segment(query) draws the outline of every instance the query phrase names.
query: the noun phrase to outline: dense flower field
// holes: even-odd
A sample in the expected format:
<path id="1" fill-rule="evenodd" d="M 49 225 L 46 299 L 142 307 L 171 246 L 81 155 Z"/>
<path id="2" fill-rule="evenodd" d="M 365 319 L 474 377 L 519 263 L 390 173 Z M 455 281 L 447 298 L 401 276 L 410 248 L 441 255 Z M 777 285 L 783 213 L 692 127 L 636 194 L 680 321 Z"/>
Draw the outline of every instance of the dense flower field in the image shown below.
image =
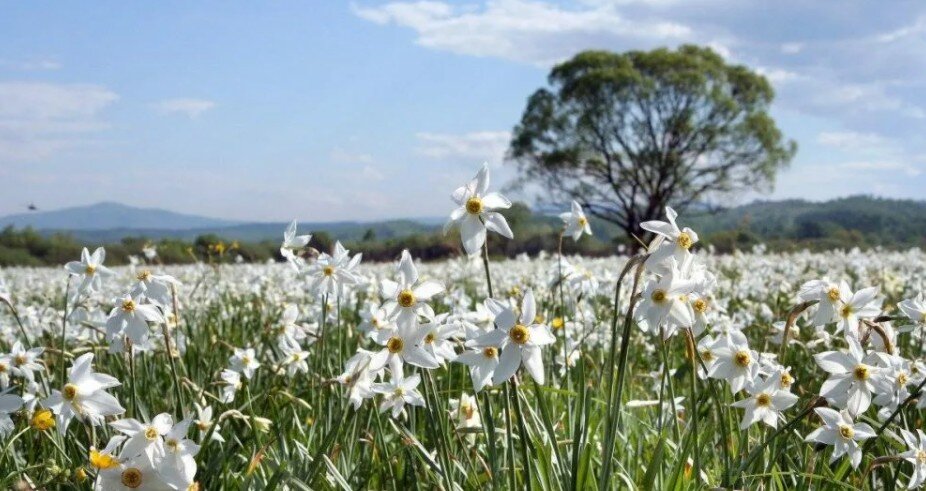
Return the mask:
<path id="1" fill-rule="evenodd" d="M 691 489 L 710 487 L 749 489 L 914 488 L 926 481 L 926 435 L 922 434 L 926 366 L 922 362 L 926 316 L 926 256 L 923 252 L 851 251 L 781 255 L 760 250 L 719 257 L 699 248 L 697 235 L 669 208 L 666 220 L 643 224 L 659 237 L 639 256 L 598 259 L 560 256 L 555 250 L 541 257 L 497 261 L 484 255 L 484 242 L 512 235 L 501 212 L 511 203 L 490 189 L 485 167 L 472 182 L 456 190 L 449 228 L 459 229 L 467 257 L 440 263 L 420 263 L 406 253 L 393 264 L 367 264 L 341 247 L 317 255 L 293 223 L 282 239 L 287 264 L 162 266 L 150 249 L 132 267 L 107 269 L 104 250 L 90 251 L 59 269 L 7 269 L 0 271 L 0 435 L 0 477 L 3 488 L 190 489 Z M 580 207 L 563 214 L 563 240 L 578 240 L 591 231 Z"/>

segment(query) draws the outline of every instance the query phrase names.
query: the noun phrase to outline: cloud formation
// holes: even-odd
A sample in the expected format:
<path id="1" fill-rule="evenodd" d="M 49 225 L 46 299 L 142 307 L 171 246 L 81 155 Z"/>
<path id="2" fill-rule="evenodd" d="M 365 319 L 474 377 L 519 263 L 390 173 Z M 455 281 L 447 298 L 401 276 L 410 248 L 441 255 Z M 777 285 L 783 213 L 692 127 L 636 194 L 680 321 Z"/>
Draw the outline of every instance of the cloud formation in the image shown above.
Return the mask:
<path id="1" fill-rule="evenodd" d="M 191 119 L 197 118 L 207 111 L 212 109 L 216 106 L 215 102 L 209 100 L 192 98 L 175 98 L 161 101 L 153 105 L 155 110 L 163 114 L 168 115 L 176 114 L 183 115 Z"/>

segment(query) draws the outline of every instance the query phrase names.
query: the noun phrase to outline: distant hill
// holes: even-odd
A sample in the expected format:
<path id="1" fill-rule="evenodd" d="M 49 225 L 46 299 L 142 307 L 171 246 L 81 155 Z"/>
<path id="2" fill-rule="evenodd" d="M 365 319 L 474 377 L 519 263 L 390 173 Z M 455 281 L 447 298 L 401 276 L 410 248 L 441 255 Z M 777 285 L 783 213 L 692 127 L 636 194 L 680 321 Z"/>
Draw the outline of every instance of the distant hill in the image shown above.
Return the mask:
<path id="1" fill-rule="evenodd" d="M 241 222 L 197 216 L 173 212 L 160 209 L 134 207 L 112 202 L 102 202 L 94 204 L 47 211 L 37 211 L 0 217 L 0 228 L 12 225 L 18 228 L 30 226 L 37 230 L 62 230 L 71 231 L 123 229 L 160 229 L 183 230 L 198 228 L 225 227 L 235 225 Z"/>
<path id="2" fill-rule="evenodd" d="M 192 240 L 201 235 L 214 234 L 229 240 L 256 242 L 264 240 L 279 240 L 288 223 L 281 222 L 249 223 L 184 214 L 158 209 L 139 208 L 112 202 L 101 202 L 93 205 L 74 207 L 57 210 L 33 212 L 0 217 L 0 228 L 11 226 L 19 228 L 31 227 L 44 235 L 64 233 L 86 243 L 106 243 L 117 242 L 126 237 L 145 237 L 153 240 L 168 239 Z M 397 238 L 436 230 L 443 224 L 444 218 L 424 218 L 416 220 L 389 220 L 373 222 L 344 221 L 340 222 L 299 222 L 300 231 L 323 231 L 343 241 L 361 240 L 370 230 L 377 239 Z"/>

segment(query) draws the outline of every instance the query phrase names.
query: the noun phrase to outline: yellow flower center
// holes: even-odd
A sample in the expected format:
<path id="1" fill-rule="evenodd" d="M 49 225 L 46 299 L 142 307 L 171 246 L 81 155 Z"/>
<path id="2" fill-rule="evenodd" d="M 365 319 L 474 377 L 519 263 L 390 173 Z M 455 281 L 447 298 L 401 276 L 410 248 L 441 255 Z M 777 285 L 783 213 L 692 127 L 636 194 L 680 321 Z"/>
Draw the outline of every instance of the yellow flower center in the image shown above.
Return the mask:
<path id="1" fill-rule="evenodd" d="M 691 236 L 687 232 L 683 232 L 678 235 L 677 242 L 678 246 L 682 248 L 687 250 L 693 245 L 693 241 Z"/>
<path id="2" fill-rule="evenodd" d="M 562 317 L 555 317 L 551 322 L 551 327 L 556 330 L 560 329 L 564 327 L 564 321 Z"/>
<path id="3" fill-rule="evenodd" d="M 166 439 L 165 444 L 169 450 L 175 451 L 178 449 L 179 445 L 179 441 L 176 439 L 171 438 L 171 439 Z"/>
<path id="4" fill-rule="evenodd" d="M 401 387 L 397 387 L 394 391 L 394 395 L 397 396 L 401 397 L 402 396 L 405 394 L 405 390 Z"/>
<path id="5" fill-rule="evenodd" d="M 768 394 L 764 393 L 760 393 L 760 394 L 756 396 L 756 405 L 760 407 L 766 407 L 770 406 L 771 402 L 771 398 Z"/>
<path id="6" fill-rule="evenodd" d="M 149 427 L 145 429 L 144 434 L 145 438 L 149 440 L 153 440 L 157 439 L 158 435 L 159 435 L 157 430 L 153 427 Z"/>
<path id="7" fill-rule="evenodd" d="M 780 387 L 785 388 L 789 387 L 793 384 L 794 380 L 794 378 L 788 373 L 786 372 L 781 374 L 780 381 Z"/>
<path id="8" fill-rule="evenodd" d="M 197 421 L 197 427 L 198 427 L 200 431 L 206 431 L 210 428 L 210 423 L 205 421 Z"/>
<path id="9" fill-rule="evenodd" d="M 416 298 L 413 292 L 408 289 L 404 289 L 399 293 L 397 301 L 401 307 L 410 308 L 416 304 Z"/>
<path id="10" fill-rule="evenodd" d="M 390 353 L 398 353 L 402 351 L 404 347 L 404 341 L 399 337 L 392 337 L 387 340 L 386 347 Z"/>
<path id="11" fill-rule="evenodd" d="M 92 265 L 87 265 L 85 268 L 85 273 L 88 275 L 94 275 L 96 271 L 96 266 Z"/>
<path id="12" fill-rule="evenodd" d="M 468 199 L 465 206 L 468 213 L 477 215 L 481 213 L 484 208 L 482 200 L 478 196 L 473 196 Z"/>
<path id="13" fill-rule="evenodd" d="M 658 304 L 664 303 L 667 298 L 667 294 L 665 290 L 657 289 L 652 292 L 651 297 L 652 301 Z"/>
<path id="14" fill-rule="evenodd" d="M 920 450 L 918 450 L 915 455 L 918 462 L 922 464 L 926 464 L 926 451 Z"/>
<path id="15" fill-rule="evenodd" d="M 81 467 L 78 468 L 74 470 L 74 476 L 77 481 L 77 482 L 81 483 L 85 482 L 88 478 L 86 471 Z"/>
<path id="16" fill-rule="evenodd" d="M 64 398 L 69 401 L 73 400 L 77 396 L 78 390 L 77 386 L 69 383 L 64 386 L 62 393 Z"/>
<path id="17" fill-rule="evenodd" d="M 827 295 L 828 299 L 832 302 L 837 302 L 840 298 L 840 293 L 838 288 L 836 287 L 832 287 L 827 290 Z"/>
<path id="18" fill-rule="evenodd" d="M 736 352 L 734 356 L 734 360 L 737 365 L 744 368 L 749 366 L 751 362 L 751 356 L 749 352 L 745 350 L 741 350 Z"/>
<path id="19" fill-rule="evenodd" d="M 586 217 L 582 216 L 580 216 L 577 221 L 580 226 L 583 227 L 587 225 L 588 223 L 588 221 Z"/>
<path id="20" fill-rule="evenodd" d="M 839 424 L 839 432 L 842 437 L 846 439 L 852 439 L 854 435 L 854 429 L 850 426 L 846 424 Z"/>
<path id="21" fill-rule="evenodd" d="M 854 377 L 858 380 L 863 381 L 868 379 L 870 375 L 868 365 L 860 364 L 855 367 L 853 371 Z"/>
<path id="22" fill-rule="evenodd" d="M 35 429 L 41 431 L 47 430 L 55 426 L 55 420 L 52 411 L 45 409 L 40 410 L 35 412 L 31 420 L 31 426 Z"/>
<path id="23" fill-rule="evenodd" d="M 122 305 L 122 310 L 127 313 L 129 313 L 134 312 L 136 308 L 136 304 L 133 300 L 129 299 L 127 300 L 123 300 Z"/>
<path id="24" fill-rule="evenodd" d="M 0 363 L 0 373 L 4 373 L 8 371 L 8 367 L 7 364 L 3 363 Z"/>
<path id="25" fill-rule="evenodd" d="M 463 415 L 466 420 L 472 419 L 475 413 L 475 409 L 472 404 L 466 403 L 460 403 L 460 411 Z"/>
<path id="26" fill-rule="evenodd" d="M 703 361 L 708 362 L 713 361 L 715 358 L 714 354 L 709 350 L 705 349 L 700 352 L 700 356 Z"/>
<path id="27" fill-rule="evenodd" d="M 330 266 L 325 266 L 323 270 L 323 275 L 325 276 L 329 276 L 329 277 L 333 275 L 335 271 L 334 267 Z"/>
<path id="28" fill-rule="evenodd" d="M 141 486 L 142 482 L 142 474 L 140 470 L 136 468 L 128 468 L 122 472 L 121 477 L 121 481 L 124 486 L 131 488 L 137 488 Z"/>
<path id="29" fill-rule="evenodd" d="M 109 469 L 118 466 L 118 460 L 110 454 L 102 453 L 95 449 L 91 448 L 89 458 L 91 465 L 99 469 Z"/>
<path id="30" fill-rule="evenodd" d="M 698 313 L 704 314 L 708 309 L 708 302 L 701 298 L 697 298 L 692 304 L 693 309 Z"/>
<path id="31" fill-rule="evenodd" d="M 493 347 L 486 347 L 483 351 L 483 355 L 487 358 L 495 358 L 498 356 L 498 352 L 497 348 Z"/>
<path id="32" fill-rule="evenodd" d="M 424 342 L 427 344 L 432 344 L 436 338 L 436 337 L 433 333 L 429 333 L 424 337 Z"/>
<path id="33" fill-rule="evenodd" d="M 14 357 L 14 363 L 16 366 L 20 366 L 26 363 L 26 358 L 25 356 L 20 354 Z"/>
<path id="34" fill-rule="evenodd" d="M 530 336 L 530 332 L 526 326 L 520 324 L 516 324 L 509 332 L 509 336 L 512 341 L 518 344 L 522 345 L 528 342 Z"/>
<path id="35" fill-rule="evenodd" d="M 147 281 L 151 278 L 152 274 L 150 270 L 145 269 L 138 273 L 137 278 L 140 281 Z"/>
<path id="36" fill-rule="evenodd" d="M 909 380 L 908 375 L 904 372 L 902 372 L 897 375 L 896 382 L 898 386 L 903 386 L 907 384 Z"/>
<path id="37" fill-rule="evenodd" d="M 853 308 L 851 304 L 847 304 L 842 307 L 840 311 L 840 315 L 844 318 L 848 318 L 853 312 Z"/>

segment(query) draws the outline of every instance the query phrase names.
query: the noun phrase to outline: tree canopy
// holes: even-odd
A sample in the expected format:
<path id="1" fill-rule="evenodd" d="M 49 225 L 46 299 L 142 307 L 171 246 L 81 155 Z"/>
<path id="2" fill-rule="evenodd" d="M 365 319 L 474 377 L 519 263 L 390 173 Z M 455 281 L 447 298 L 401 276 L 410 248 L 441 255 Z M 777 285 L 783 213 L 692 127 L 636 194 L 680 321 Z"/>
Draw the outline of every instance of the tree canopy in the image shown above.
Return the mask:
<path id="1" fill-rule="evenodd" d="M 777 171 L 788 164 L 796 151 L 796 143 L 785 139 L 768 112 L 775 93 L 766 78 L 745 66 L 729 64 L 710 48 L 687 45 L 674 49 L 623 52 L 585 51 L 551 69 L 549 86 L 531 94 L 519 125 L 514 129 L 509 155 L 521 169 L 521 182 L 537 184 L 549 202 L 562 203 L 574 198 L 593 215 L 618 225 L 629 235 L 644 237 L 638 223 L 659 217 L 667 204 L 681 211 L 695 203 L 707 204 L 749 189 L 771 189 Z"/>

